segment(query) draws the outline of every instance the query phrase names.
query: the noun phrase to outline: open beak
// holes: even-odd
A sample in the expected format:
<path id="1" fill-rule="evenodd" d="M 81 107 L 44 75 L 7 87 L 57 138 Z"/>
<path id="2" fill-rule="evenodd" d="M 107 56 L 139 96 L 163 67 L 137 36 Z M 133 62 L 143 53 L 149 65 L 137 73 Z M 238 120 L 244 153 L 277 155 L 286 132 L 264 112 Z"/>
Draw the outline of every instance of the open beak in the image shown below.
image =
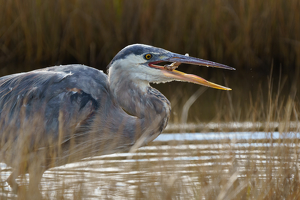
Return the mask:
<path id="1" fill-rule="evenodd" d="M 202 78 L 192 74 L 188 74 L 178 71 L 174 69 L 169 69 L 164 66 L 154 65 L 161 62 L 171 62 L 177 66 L 182 63 L 191 64 L 210 67 L 222 68 L 230 70 L 234 70 L 236 69 L 225 65 L 197 58 L 186 56 L 179 54 L 171 53 L 170 57 L 169 55 L 162 59 L 161 61 L 150 63 L 149 66 L 155 68 L 159 69 L 162 71 L 163 75 L 172 79 L 180 81 L 189 82 L 202 85 L 213 88 L 224 90 L 231 90 L 231 88 L 228 88 L 208 81 Z"/>

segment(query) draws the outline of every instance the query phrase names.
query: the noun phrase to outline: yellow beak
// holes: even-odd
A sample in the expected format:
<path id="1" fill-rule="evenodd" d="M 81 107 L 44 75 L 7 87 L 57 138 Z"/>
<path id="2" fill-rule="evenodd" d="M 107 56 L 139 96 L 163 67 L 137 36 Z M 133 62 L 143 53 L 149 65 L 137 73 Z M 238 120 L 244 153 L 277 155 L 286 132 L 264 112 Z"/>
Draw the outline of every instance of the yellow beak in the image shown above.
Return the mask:
<path id="1" fill-rule="evenodd" d="M 162 73 L 166 76 L 175 79 L 179 81 L 189 82 L 197 84 L 202 85 L 213 88 L 224 90 L 231 90 L 231 88 L 229 88 L 213 83 L 206 80 L 202 78 L 192 74 L 188 74 L 175 70 L 170 71 L 166 70 L 162 70 Z"/>
<path id="2" fill-rule="evenodd" d="M 224 90 L 230 90 L 232 89 L 213 83 L 208 81 L 202 78 L 192 74 L 188 74 L 175 70 L 181 63 L 191 64 L 203 66 L 221 68 L 231 70 L 235 70 L 235 69 L 226 65 L 221 64 L 197 58 L 188 56 L 189 55 L 183 55 L 170 52 L 168 54 L 164 56 L 161 60 L 155 62 L 149 63 L 149 66 L 154 68 L 159 69 L 162 71 L 163 75 L 172 79 L 179 81 L 189 82 L 202 85 L 213 88 Z M 173 65 L 169 65 L 169 69 L 167 65 L 167 67 L 156 65 L 155 64 L 161 62 L 172 62 Z M 174 68 L 172 67 L 170 66 L 174 66 Z"/>

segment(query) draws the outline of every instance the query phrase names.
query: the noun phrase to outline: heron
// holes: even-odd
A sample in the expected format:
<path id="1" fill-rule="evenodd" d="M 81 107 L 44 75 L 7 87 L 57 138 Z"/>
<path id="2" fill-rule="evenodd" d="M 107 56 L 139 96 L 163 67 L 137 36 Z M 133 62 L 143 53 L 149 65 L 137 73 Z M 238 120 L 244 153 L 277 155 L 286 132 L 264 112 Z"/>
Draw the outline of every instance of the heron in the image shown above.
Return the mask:
<path id="1" fill-rule="evenodd" d="M 148 83 L 163 83 L 173 81 L 180 81 L 198 84 L 218 89 L 227 90 L 231 89 L 208 81 L 198 76 L 181 72 L 176 69 L 181 63 L 234 70 L 234 68 L 222 64 L 172 52 L 164 49 L 142 44 L 134 44 L 126 47 L 117 53 L 108 65 L 107 74 L 97 69 L 83 65 L 75 64 L 50 67 L 23 73 L 9 75 L 0 78 L 0 131 L 1 141 L 0 146 L 1 152 L 0 159 L 13 169 L 7 181 L 13 188 L 17 188 L 16 177 L 29 172 L 29 181 L 28 190 L 36 191 L 41 180 L 43 173 L 50 168 L 81 160 L 88 157 L 130 151 L 134 146 L 138 147 L 143 146 L 154 140 L 165 128 L 170 117 L 171 107 L 169 100 L 161 93 Z M 165 63 L 173 63 L 168 65 L 162 65 Z"/>

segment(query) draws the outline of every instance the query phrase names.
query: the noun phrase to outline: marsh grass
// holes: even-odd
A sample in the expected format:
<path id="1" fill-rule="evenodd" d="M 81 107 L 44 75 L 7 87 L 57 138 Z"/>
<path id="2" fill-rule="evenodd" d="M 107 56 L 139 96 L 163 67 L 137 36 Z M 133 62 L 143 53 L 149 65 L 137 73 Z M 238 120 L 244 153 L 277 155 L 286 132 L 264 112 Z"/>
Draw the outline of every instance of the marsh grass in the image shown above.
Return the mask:
<path id="1" fill-rule="evenodd" d="M 119 50 L 127 45 L 135 43 L 143 43 L 167 49 L 176 52 L 219 62 L 237 68 L 235 72 L 229 71 L 182 66 L 180 70 L 199 75 L 204 78 L 220 84 L 225 84 L 234 90 L 232 97 L 232 107 L 249 108 L 249 99 L 267 100 L 268 81 L 266 77 L 270 75 L 270 66 L 273 66 L 274 86 L 279 80 L 280 74 L 286 82 L 281 94 L 288 96 L 292 85 L 292 80 L 297 80 L 298 85 L 300 79 L 295 78 L 295 73 L 300 67 L 300 53 L 299 49 L 300 33 L 300 1 L 269 0 L 263 1 L 255 0 L 237 1 L 229 0 L 225 1 L 215 0 L 210 1 L 198 0 L 191 0 L 187 2 L 183 0 L 170 1 L 152 0 L 116 0 L 110 1 L 52 0 L 14 0 L 10 1 L 0 0 L 0 76 L 56 65 L 76 63 L 85 64 L 106 71 L 106 67 Z M 192 107 L 190 116 L 197 116 L 197 118 L 188 118 L 188 121 L 211 121 L 219 112 L 220 102 L 218 106 L 211 103 L 216 99 L 227 99 L 223 92 L 209 90 Z M 179 123 L 181 114 L 180 108 L 198 87 L 174 83 L 169 86 L 159 86 L 160 90 L 169 97 L 178 100 L 173 100 L 174 114 L 171 119 L 177 119 Z M 247 111 L 243 111 L 235 116 L 245 121 Z M 183 95 L 176 97 L 177 90 Z"/>
<path id="2" fill-rule="evenodd" d="M 188 52 L 194 56 L 212 60 L 230 65 L 244 72 L 224 80 L 223 73 L 213 77 L 210 70 L 203 71 L 204 77 L 214 78 L 216 82 L 223 82 L 230 87 L 238 85 L 232 92 L 215 92 L 211 90 L 205 91 L 191 107 L 187 120 L 199 123 L 203 119 L 196 114 L 209 115 L 208 119 L 214 122 L 264 122 L 265 126 L 249 130 L 254 132 L 264 130 L 266 139 L 233 140 L 225 139 L 215 140 L 154 142 L 131 155 L 121 154 L 88 158 L 81 162 L 53 168 L 45 172 L 41 184 L 41 189 L 44 199 L 205 199 L 213 200 L 218 199 L 300 199 L 299 154 L 299 139 L 295 133 L 299 133 L 299 126 L 290 128 L 290 122 L 299 122 L 299 103 L 297 89 L 300 61 L 299 51 L 300 31 L 300 1 L 269 0 L 263 1 L 254 0 L 250 1 L 199 1 L 193 0 L 159 1 L 141 0 L 129 1 L 98 1 L 62 0 L 44 1 L 16 0 L 12 1 L 0 0 L 0 63 L 7 63 L 1 66 L 17 66 L 16 63 L 21 63 L 20 67 L 1 67 L 0 74 L 4 75 L 21 71 L 28 71 L 41 66 L 75 62 L 88 64 L 103 69 L 115 54 L 122 48 L 128 44 L 139 42 L 162 47 L 175 52 L 184 53 Z M 28 164 L 32 164 L 32 171 L 43 162 L 44 154 L 30 154 L 24 139 L 24 144 L 19 146 L 9 142 L 7 148 L 15 148 L 16 155 L 4 153 L 2 148 L 1 156 L 5 156 L 14 160 L 21 171 L 27 171 Z M 187 91 L 185 85 L 175 87 L 171 84 L 168 91 L 163 91 L 173 104 L 172 123 L 181 123 L 182 109 L 192 92 L 197 90 L 198 86 L 191 86 Z M 1 167 L 1 199 L 31 199 L 33 192 L 27 190 L 29 177 L 25 175 L 19 177 L 17 181 L 22 187 L 19 191 L 18 197 L 8 190 L 5 180 L 10 173 L 10 168 Z M 264 82 L 249 78 L 249 74 L 265 78 L 273 61 L 275 74 Z M 39 131 L 37 126 L 42 118 L 37 117 L 32 124 L 35 131 L 24 129 L 21 134 L 28 136 Z M 278 140 L 272 137 L 273 131 L 278 131 L 281 136 Z M 55 160 L 57 153 L 55 147 L 49 159 Z M 32 157 L 31 163 L 21 162 L 27 157 Z M 271 122 L 279 122 L 279 127 L 271 126 Z M 180 96 L 172 91 L 176 89 L 182 92 Z M 214 114 L 207 114 L 210 109 L 215 109 Z M 229 127 L 217 131 L 230 131 Z M 193 131 L 210 131 L 205 128 Z M 208 103 L 212 104 L 214 108 L 208 107 Z M 283 65 L 281 73 L 278 67 Z M 252 86 L 249 81 L 256 82 Z M 207 99 L 205 103 L 200 99 Z"/>
<path id="3" fill-rule="evenodd" d="M 41 184 L 41 189 L 44 199 L 174 199 L 264 199 L 298 199 L 300 195 L 299 187 L 300 182 L 299 171 L 299 139 L 295 133 L 299 133 L 300 126 L 290 128 L 290 122 L 299 123 L 298 114 L 299 106 L 292 94 L 288 96 L 281 95 L 281 91 L 284 81 L 279 84 L 275 96 L 272 91 L 274 87 L 273 81 L 270 77 L 266 104 L 258 94 L 256 99 L 249 99 L 249 106 L 247 115 L 251 122 L 265 122 L 264 127 L 254 128 L 249 132 L 264 131 L 265 139 L 221 139 L 190 141 L 192 140 L 155 141 L 132 154 L 116 154 L 86 158 L 80 162 L 49 169 L 44 173 Z M 239 105 L 233 105 L 231 93 L 225 93 L 220 100 L 223 104 L 217 104 L 220 111 L 219 115 L 214 118 L 215 122 L 241 122 Z M 26 144 L 16 146 L 23 154 L 14 153 L 13 157 L 20 156 L 19 165 L 20 170 L 26 171 L 28 166 L 33 165 L 33 170 L 43 162 L 45 154 L 37 154 L 27 153 L 19 148 L 26 149 Z M 18 199 L 30 199 L 35 192 L 27 190 L 29 176 L 23 175 L 16 181 L 24 186 L 19 190 Z M 9 173 L 9 168 L 4 168 L 1 172 L 1 178 L 3 182 L 1 199 L 16 199 L 17 197 L 10 193 L 4 181 Z M 33 158 L 27 164 L 20 161 L 29 156 Z M 279 131 L 280 138 L 273 138 L 273 131 Z M 270 123 L 279 121 L 279 126 L 275 129 Z M 54 153 L 50 155 L 54 161 L 58 155 L 53 148 Z M 225 128 L 217 131 L 221 134 L 231 129 Z M 23 129 L 22 133 L 26 136 L 26 132 L 32 134 L 31 130 Z M 196 131 L 210 131 L 204 128 Z M 40 117 L 35 122 L 39 123 Z"/>
<path id="4" fill-rule="evenodd" d="M 197 0 L 186 1 L 182 0 L 170 1 L 148 0 L 120 1 L 122 0 L 105 1 L 60 0 L 48 1 L 15 0 L 11 1 L 0 0 L 0 62 L 11 63 L 22 63 L 27 62 L 32 63 L 26 71 L 36 68 L 35 66 L 40 63 L 55 64 L 75 62 L 87 64 L 102 69 L 107 65 L 115 54 L 126 45 L 139 42 L 161 47 L 175 52 L 184 53 L 188 52 L 194 56 L 212 60 L 234 66 L 239 66 L 239 70 L 243 70 L 248 73 L 250 68 L 265 73 L 269 71 L 269 67 L 273 61 L 277 67 L 284 65 L 284 74 L 293 75 L 293 70 L 299 65 L 300 15 L 298 11 L 300 7 L 299 1 L 270 0 L 262 1 L 257 0 L 237 1 L 230 0 L 226 1 L 215 0 L 211 1 Z M 8 72 L 2 69 L 1 76 Z"/>

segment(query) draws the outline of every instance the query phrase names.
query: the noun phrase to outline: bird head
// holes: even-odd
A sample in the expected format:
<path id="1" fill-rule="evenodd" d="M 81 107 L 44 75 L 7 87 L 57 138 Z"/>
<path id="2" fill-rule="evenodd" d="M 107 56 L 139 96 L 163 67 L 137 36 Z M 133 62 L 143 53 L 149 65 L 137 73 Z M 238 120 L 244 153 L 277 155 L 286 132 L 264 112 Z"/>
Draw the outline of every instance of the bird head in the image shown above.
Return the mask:
<path id="1" fill-rule="evenodd" d="M 198 76 L 192 74 L 188 74 L 175 70 L 182 63 L 203 66 L 221 68 L 232 70 L 236 70 L 234 68 L 221 64 L 193 57 L 187 55 L 183 55 L 175 53 L 159 48 L 147 45 L 139 44 L 134 44 L 128 46 L 123 49 L 114 57 L 109 66 L 109 76 L 112 74 L 118 74 L 117 77 L 124 77 L 129 78 L 134 81 L 150 83 L 160 83 L 174 81 L 180 81 L 189 82 L 206 86 L 218 89 L 227 90 L 231 90 L 231 89 L 208 81 Z M 159 65 L 163 63 L 173 63 L 168 65 Z"/>

